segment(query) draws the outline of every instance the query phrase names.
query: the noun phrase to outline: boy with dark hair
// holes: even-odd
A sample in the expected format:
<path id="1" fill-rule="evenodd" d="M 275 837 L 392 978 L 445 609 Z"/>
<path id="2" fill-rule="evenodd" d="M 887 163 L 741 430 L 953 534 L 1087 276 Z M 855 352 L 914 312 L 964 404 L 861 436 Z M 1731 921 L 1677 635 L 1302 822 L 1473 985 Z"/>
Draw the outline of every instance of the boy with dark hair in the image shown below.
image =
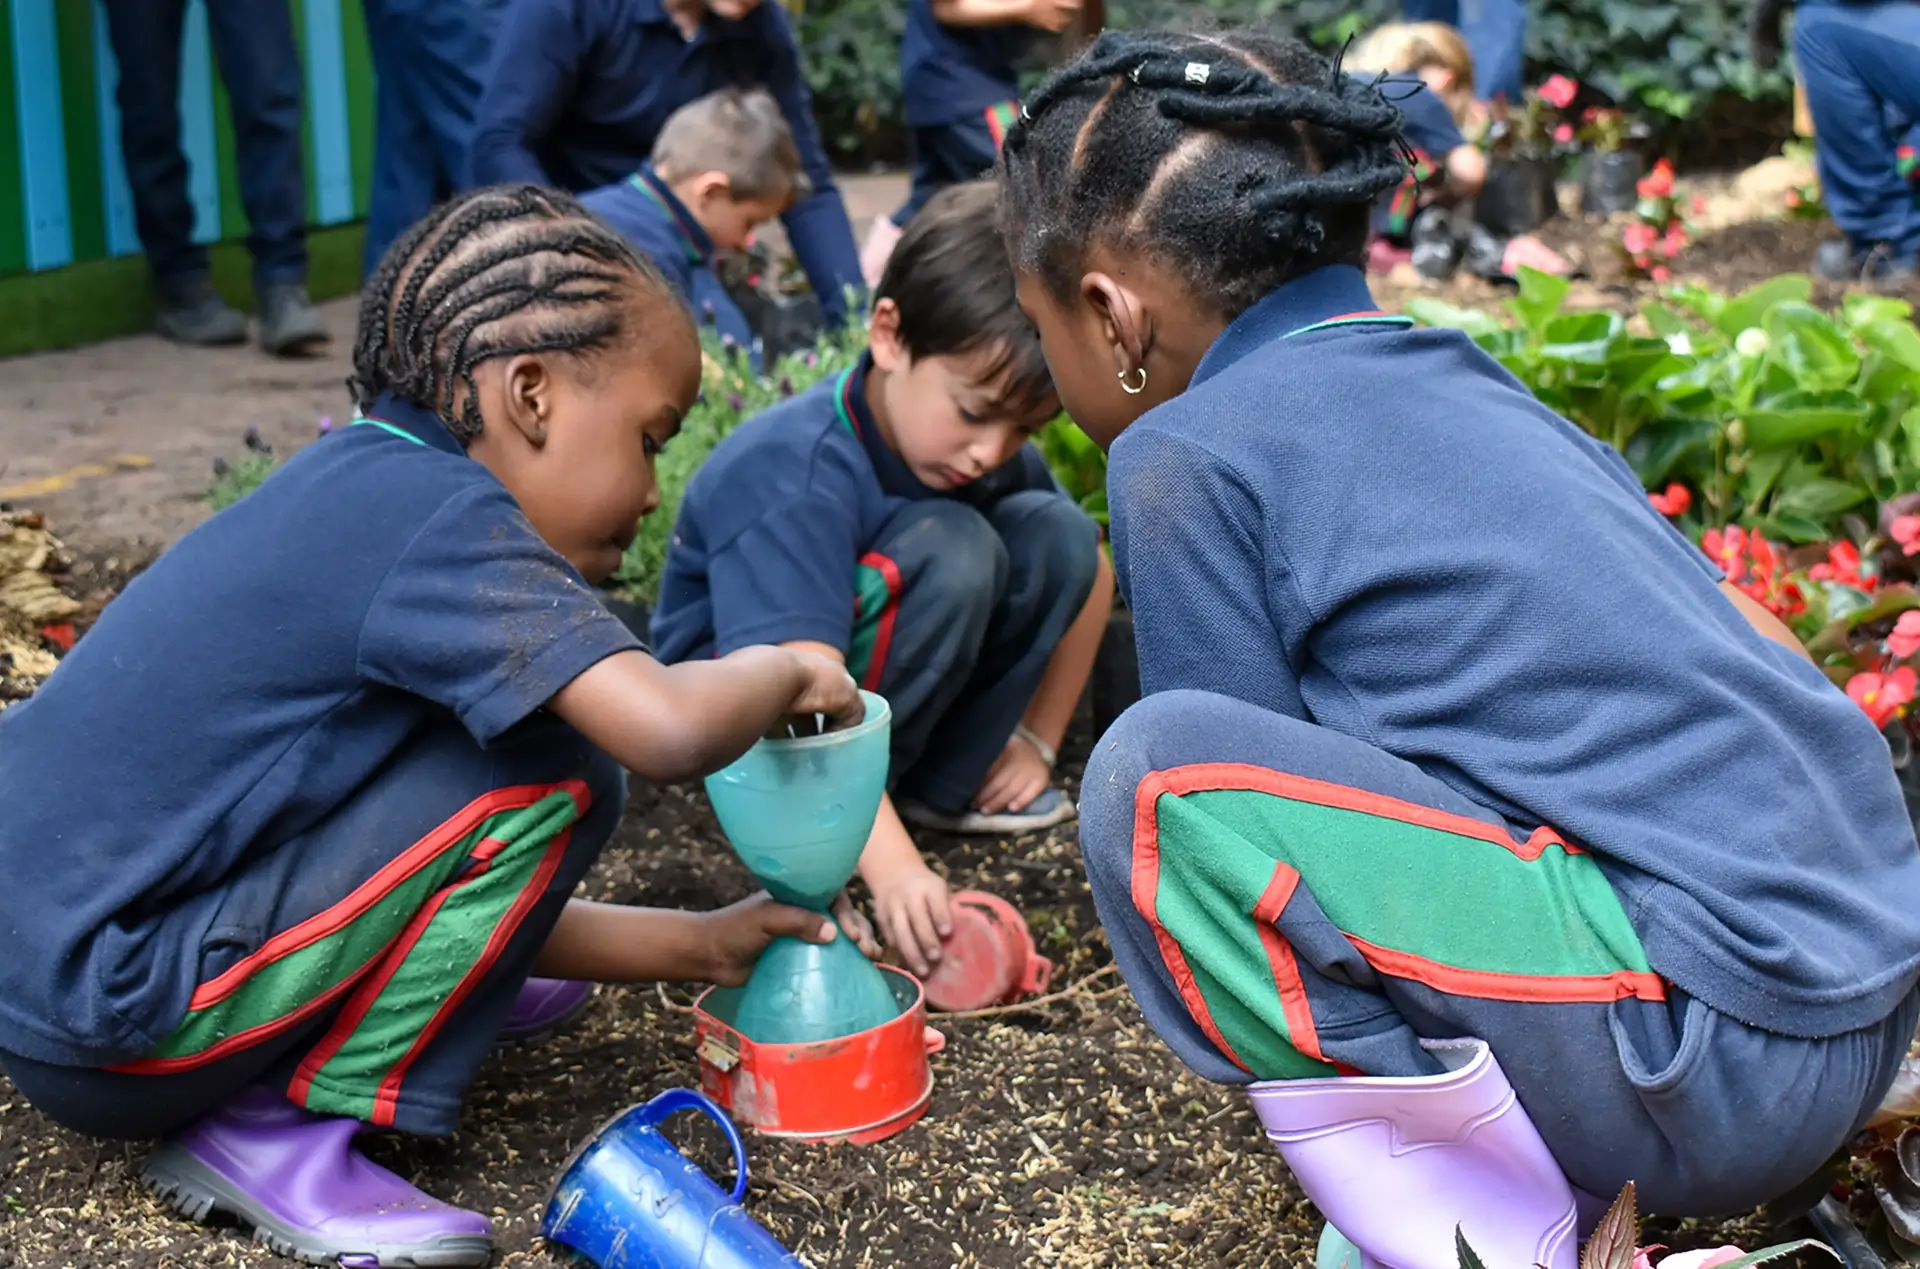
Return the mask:
<path id="1" fill-rule="evenodd" d="M 863 685 L 888 697 L 894 716 L 890 784 L 915 822 L 955 831 L 1018 833 L 1049 827 L 1076 814 L 1048 774 L 1104 630 L 1112 586 L 1095 525 L 1056 487 L 1030 438 L 1060 411 L 1039 344 L 1015 302 L 1012 277 L 994 223 L 991 183 L 975 182 L 941 192 L 914 222 L 883 275 L 870 325 L 871 349 L 852 370 L 750 420 L 721 443 L 687 487 L 668 556 L 651 634 L 662 661 L 698 661 L 753 644 L 776 644 L 842 659 Z M 948 925 L 946 885 L 925 865 L 889 799 L 861 862 L 885 940 L 922 976 L 936 960 Z"/>
<path id="2" fill-rule="evenodd" d="M 656 264 L 691 308 L 698 322 L 712 326 L 722 338 L 752 349 L 758 366 L 757 336 L 713 270 L 716 253 L 745 248 L 756 226 L 806 198 L 812 189 L 792 134 L 775 99 L 763 89 L 726 88 L 680 108 L 668 119 L 654 145 L 651 160 L 627 179 L 590 192 L 579 200 Z"/>
<path id="3" fill-rule="evenodd" d="M 900 77 L 907 125 L 911 128 L 914 163 L 909 199 L 890 216 L 874 219 L 862 248 L 861 267 L 869 286 L 875 285 L 905 226 L 941 188 L 986 176 L 993 169 L 1005 131 L 1018 111 L 1018 65 L 1039 32 L 1061 33 L 1074 21 L 1082 0 L 908 0 L 906 25 L 901 44 Z"/>

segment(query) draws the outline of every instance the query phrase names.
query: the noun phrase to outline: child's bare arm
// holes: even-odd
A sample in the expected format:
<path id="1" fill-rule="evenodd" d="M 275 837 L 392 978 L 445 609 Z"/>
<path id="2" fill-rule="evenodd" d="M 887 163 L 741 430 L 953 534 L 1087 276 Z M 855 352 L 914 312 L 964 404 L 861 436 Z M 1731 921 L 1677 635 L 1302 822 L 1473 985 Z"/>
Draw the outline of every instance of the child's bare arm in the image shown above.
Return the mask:
<path id="1" fill-rule="evenodd" d="M 1809 661 L 1814 661 L 1799 640 L 1775 615 L 1730 582 L 1721 581 L 1719 587 L 1761 635 L 1788 648 Z"/>
<path id="2" fill-rule="evenodd" d="M 734 985 L 744 982 L 761 950 L 775 937 L 785 935 L 816 943 L 830 942 L 837 934 L 830 920 L 817 913 L 777 903 L 764 893 L 714 912 L 692 912 L 570 900 L 539 954 L 534 972 L 540 976 L 606 982 L 692 981 Z"/>
<path id="3" fill-rule="evenodd" d="M 1081 7 L 1080 0 L 932 0 L 932 11 L 936 20 L 944 25 L 960 27 L 987 27 L 1017 24 L 1026 24 L 1057 33 L 1070 25 Z"/>
<path id="4" fill-rule="evenodd" d="M 841 663 L 777 647 L 751 647 L 718 659 L 664 666 L 643 652 L 627 651 L 603 659 L 570 682 L 549 702 L 552 711 L 633 772 L 668 783 L 707 774 L 733 761 L 786 714 L 827 714 L 838 726 L 858 723 L 863 709 L 856 685 Z"/>

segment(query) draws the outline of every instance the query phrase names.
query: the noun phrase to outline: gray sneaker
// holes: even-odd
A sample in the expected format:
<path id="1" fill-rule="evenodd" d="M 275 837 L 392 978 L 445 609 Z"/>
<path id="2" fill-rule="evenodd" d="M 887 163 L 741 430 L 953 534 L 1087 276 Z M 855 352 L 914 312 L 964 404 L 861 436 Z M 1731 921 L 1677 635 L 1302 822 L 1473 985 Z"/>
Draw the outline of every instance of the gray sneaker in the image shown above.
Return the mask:
<path id="1" fill-rule="evenodd" d="M 192 346 L 226 346 L 244 342 L 248 334 L 247 317 L 221 300 L 208 276 L 201 275 L 163 287 L 160 294 L 155 326 L 165 338 Z"/>
<path id="2" fill-rule="evenodd" d="M 310 301 L 304 283 L 283 283 L 265 287 L 259 292 L 260 316 L 259 344 L 267 353 L 283 357 L 298 357 L 312 355 L 331 338 L 321 315 Z"/>

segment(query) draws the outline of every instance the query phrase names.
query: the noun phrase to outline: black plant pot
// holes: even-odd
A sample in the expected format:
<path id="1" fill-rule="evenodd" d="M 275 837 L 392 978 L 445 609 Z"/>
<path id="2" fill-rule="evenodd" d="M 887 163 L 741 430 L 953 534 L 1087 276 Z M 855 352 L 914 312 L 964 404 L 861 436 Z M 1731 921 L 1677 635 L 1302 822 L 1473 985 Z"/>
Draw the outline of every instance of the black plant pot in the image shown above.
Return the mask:
<path id="1" fill-rule="evenodd" d="M 1920 835 L 1920 754 L 1908 732 L 1904 722 L 1896 720 L 1884 729 L 1883 734 L 1888 743 L 1893 764 L 1916 835 Z"/>
<path id="2" fill-rule="evenodd" d="M 1581 210 L 1588 214 L 1606 215 L 1632 210 L 1638 201 L 1637 184 L 1645 173 L 1644 157 L 1632 149 L 1606 152 L 1589 152 L 1583 157 L 1581 171 Z"/>
<path id="3" fill-rule="evenodd" d="M 1141 688 L 1131 613 L 1117 597 L 1092 670 L 1090 688 L 1093 734 L 1096 741 L 1125 710 L 1140 699 Z"/>
<path id="4" fill-rule="evenodd" d="M 826 328 L 825 316 L 817 297 L 811 292 L 788 294 L 770 294 L 758 288 L 744 287 L 732 291 L 750 326 L 761 339 L 763 363 L 769 365 L 790 352 L 811 348 Z"/>
<path id="5" fill-rule="evenodd" d="M 1548 160 L 1541 158 L 1509 158 L 1490 161 L 1486 181 L 1475 202 L 1474 219 L 1497 235 L 1509 237 L 1530 232 L 1545 223 L 1557 210 L 1554 186 L 1554 168 Z"/>

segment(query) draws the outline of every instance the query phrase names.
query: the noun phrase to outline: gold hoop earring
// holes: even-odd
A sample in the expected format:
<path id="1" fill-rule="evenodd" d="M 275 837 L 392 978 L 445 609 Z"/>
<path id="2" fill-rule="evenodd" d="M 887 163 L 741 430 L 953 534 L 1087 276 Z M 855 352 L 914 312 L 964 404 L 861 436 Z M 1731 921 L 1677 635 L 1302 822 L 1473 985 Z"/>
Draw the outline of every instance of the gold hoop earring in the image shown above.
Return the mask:
<path id="1" fill-rule="evenodd" d="M 1122 390 L 1130 395 L 1138 395 L 1145 391 L 1147 383 L 1147 374 L 1144 365 L 1138 367 L 1139 379 L 1139 386 L 1130 386 L 1127 381 L 1129 377 L 1128 372 L 1121 372 L 1117 374 Z"/>

